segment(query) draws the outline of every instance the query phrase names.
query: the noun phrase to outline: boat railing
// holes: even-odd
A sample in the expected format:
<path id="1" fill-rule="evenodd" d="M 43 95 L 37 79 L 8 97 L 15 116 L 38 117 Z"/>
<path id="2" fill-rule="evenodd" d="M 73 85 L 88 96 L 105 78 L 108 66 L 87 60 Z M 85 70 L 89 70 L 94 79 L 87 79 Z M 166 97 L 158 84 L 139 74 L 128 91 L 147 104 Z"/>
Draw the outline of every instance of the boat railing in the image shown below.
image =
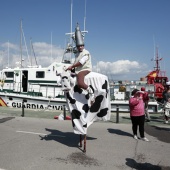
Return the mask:
<path id="1" fill-rule="evenodd" d="M 38 92 L 38 93 L 43 95 L 40 96 L 51 98 L 63 98 L 64 96 L 64 92 L 61 91 L 61 86 L 54 84 L 45 84 L 33 83 L 31 84 L 30 85 L 28 91 L 32 92 L 33 93 Z"/>
<path id="2" fill-rule="evenodd" d="M 64 93 L 61 89 L 61 85 L 59 84 L 53 83 L 49 84 L 45 83 L 28 83 L 28 87 L 27 90 L 24 91 L 22 87 L 20 82 L 5 82 L 3 86 L 0 87 L 0 91 L 3 92 L 19 94 L 24 94 L 30 96 L 34 96 L 38 97 L 42 96 L 48 98 L 46 97 L 55 98 L 64 98 Z"/>
<path id="3" fill-rule="evenodd" d="M 111 101 L 118 100 L 125 100 L 123 101 L 129 100 L 131 96 L 131 92 L 135 89 L 141 90 L 140 89 L 142 88 L 140 87 L 145 87 L 146 90 L 149 94 L 150 101 L 155 101 L 155 87 L 154 85 L 142 84 L 131 84 L 125 85 L 119 84 L 121 85 L 114 85 L 110 86 L 110 95 Z"/>

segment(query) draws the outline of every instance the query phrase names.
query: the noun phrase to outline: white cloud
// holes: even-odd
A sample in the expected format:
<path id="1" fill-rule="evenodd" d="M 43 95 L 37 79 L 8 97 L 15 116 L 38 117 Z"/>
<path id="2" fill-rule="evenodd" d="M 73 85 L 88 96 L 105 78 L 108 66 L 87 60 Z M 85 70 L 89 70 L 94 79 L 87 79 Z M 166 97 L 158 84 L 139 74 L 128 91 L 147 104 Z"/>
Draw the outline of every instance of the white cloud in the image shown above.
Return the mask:
<path id="1" fill-rule="evenodd" d="M 37 60 L 37 64 L 43 66 L 41 67 L 46 67 L 50 65 L 52 62 L 56 61 L 60 62 L 62 59 L 64 50 L 62 48 L 49 44 L 48 44 L 44 42 L 37 42 L 33 43 L 33 49 L 30 49 L 30 46 L 27 52 L 26 49 L 23 45 L 22 57 L 24 60 L 23 65 L 25 66 L 32 65 L 30 64 L 35 65 Z M 7 66 L 8 66 L 8 59 L 9 61 L 9 67 L 14 68 L 12 67 L 16 67 L 15 63 L 21 60 L 20 46 L 10 43 L 6 42 L 6 43 L 1 44 L 0 57 L 0 69 L 2 69 Z M 8 48 L 9 46 L 9 50 L 8 52 Z M 28 53 L 29 55 L 29 56 L 26 54 Z M 34 54 L 33 52 L 34 49 Z M 34 56 L 35 53 L 35 58 Z M 9 60 L 8 58 L 9 56 Z"/>
<path id="2" fill-rule="evenodd" d="M 1 44 L 1 48 L 2 46 L 5 50 L 6 52 L 8 49 L 8 48 L 13 51 L 14 50 L 19 51 L 19 49 L 20 49 L 18 45 L 13 44 L 9 42 L 4 42 L 6 43 Z"/>
<path id="3" fill-rule="evenodd" d="M 135 79 L 138 78 L 138 79 L 143 76 L 145 76 L 145 74 L 149 71 L 146 71 L 147 67 L 147 65 L 143 63 L 140 63 L 136 61 L 124 60 L 120 60 L 113 62 L 108 62 L 100 61 L 96 64 L 98 65 L 93 66 L 93 71 L 95 71 L 113 77 L 113 80 L 117 75 L 117 79 L 128 79 L 130 78 L 129 75 Z"/>

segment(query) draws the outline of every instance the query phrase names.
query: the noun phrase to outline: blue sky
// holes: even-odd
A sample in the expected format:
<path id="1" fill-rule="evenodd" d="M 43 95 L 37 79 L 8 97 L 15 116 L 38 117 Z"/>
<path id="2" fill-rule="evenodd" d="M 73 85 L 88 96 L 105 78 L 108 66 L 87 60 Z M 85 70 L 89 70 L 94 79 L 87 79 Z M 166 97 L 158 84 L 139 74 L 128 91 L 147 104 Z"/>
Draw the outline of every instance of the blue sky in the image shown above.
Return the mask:
<path id="1" fill-rule="evenodd" d="M 81 30 L 84 30 L 84 16 L 86 19 L 86 29 L 88 33 L 85 38 L 85 46 L 87 50 L 89 50 L 92 56 L 92 60 L 94 71 L 99 71 L 104 74 L 107 74 L 112 80 L 138 80 L 142 77 L 144 77 L 154 68 L 154 62 L 150 60 L 155 57 L 155 47 L 158 46 L 159 56 L 164 58 L 160 64 L 162 70 L 166 70 L 168 78 L 170 75 L 169 59 L 170 53 L 170 0 L 86 0 L 86 11 L 85 8 L 85 0 L 72 0 L 73 4 L 72 25 L 73 32 L 78 21 Z M 20 60 L 19 44 L 20 46 L 20 21 L 22 20 L 24 34 L 28 50 L 30 45 L 30 38 L 32 38 L 35 54 L 39 64 L 43 66 L 48 66 L 53 61 L 57 61 L 61 59 L 66 42 L 66 38 L 65 33 L 70 32 L 71 28 L 71 0 L 0 0 L 0 68 L 8 66 L 14 67 L 16 62 Z M 23 57 L 27 58 L 26 53 Z"/>

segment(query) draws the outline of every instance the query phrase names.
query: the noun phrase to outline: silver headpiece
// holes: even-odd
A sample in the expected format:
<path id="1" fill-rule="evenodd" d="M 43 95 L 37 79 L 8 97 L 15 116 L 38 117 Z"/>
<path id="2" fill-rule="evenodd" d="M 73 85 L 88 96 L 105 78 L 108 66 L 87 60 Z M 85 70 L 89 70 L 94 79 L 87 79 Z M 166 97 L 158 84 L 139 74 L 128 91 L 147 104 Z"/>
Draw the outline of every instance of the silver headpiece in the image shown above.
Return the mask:
<path id="1" fill-rule="evenodd" d="M 77 27 L 75 29 L 75 38 L 76 46 L 84 45 L 84 42 L 83 37 L 78 24 L 77 23 Z"/>

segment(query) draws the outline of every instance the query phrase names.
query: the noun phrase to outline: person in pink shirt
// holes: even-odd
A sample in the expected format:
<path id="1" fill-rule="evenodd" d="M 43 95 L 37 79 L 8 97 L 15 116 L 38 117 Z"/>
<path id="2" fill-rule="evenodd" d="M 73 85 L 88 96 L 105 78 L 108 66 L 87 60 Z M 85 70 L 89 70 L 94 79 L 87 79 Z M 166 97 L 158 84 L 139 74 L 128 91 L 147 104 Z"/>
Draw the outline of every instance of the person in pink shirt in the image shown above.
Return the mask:
<path id="1" fill-rule="evenodd" d="M 143 98 L 141 94 L 142 92 L 137 89 L 135 89 L 132 91 L 131 98 L 129 100 L 130 116 L 132 124 L 132 128 L 134 137 L 134 139 L 141 139 L 137 136 L 138 126 L 139 128 L 139 132 L 140 136 L 143 141 L 150 141 L 145 137 L 144 132 L 145 115 L 144 104 Z"/>

